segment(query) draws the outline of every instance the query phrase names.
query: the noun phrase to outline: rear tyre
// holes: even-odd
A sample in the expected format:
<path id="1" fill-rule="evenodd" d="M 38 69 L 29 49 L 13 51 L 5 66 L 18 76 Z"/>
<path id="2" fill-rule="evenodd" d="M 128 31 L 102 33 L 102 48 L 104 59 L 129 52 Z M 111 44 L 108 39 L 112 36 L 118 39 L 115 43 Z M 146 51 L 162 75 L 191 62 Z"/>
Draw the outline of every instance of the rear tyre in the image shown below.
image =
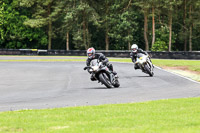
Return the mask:
<path id="1" fill-rule="evenodd" d="M 99 79 L 102 84 L 103 84 L 108 88 L 112 88 L 112 84 L 108 81 L 109 79 L 105 73 L 100 73 L 99 75 Z"/>

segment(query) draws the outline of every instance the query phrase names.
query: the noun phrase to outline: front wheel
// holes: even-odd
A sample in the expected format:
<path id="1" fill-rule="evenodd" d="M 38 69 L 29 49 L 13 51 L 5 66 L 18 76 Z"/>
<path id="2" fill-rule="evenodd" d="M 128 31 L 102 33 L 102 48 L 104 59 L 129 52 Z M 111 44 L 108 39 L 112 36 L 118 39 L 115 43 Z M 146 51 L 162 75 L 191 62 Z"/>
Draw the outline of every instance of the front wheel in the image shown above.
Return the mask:
<path id="1" fill-rule="evenodd" d="M 112 88 L 112 84 L 110 83 L 109 78 L 107 75 L 108 74 L 102 73 L 99 74 L 99 79 L 102 84 L 103 84 L 108 88 Z"/>
<path id="2" fill-rule="evenodd" d="M 144 67 L 146 71 L 149 75 L 150 76 L 152 77 L 154 74 L 150 69 L 146 63 L 144 66 Z"/>

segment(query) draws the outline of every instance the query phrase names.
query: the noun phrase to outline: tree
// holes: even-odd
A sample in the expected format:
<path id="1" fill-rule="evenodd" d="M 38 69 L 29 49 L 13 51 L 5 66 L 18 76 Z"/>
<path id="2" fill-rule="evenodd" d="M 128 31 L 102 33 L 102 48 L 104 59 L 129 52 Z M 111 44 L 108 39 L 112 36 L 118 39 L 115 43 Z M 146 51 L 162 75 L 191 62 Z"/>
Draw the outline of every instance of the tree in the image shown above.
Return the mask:
<path id="1" fill-rule="evenodd" d="M 199 13 L 200 9 L 200 2 L 197 0 L 189 0 L 188 2 L 189 14 L 188 12 L 189 16 L 188 19 L 189 39 L 189 51 L 192 51 L 193 49 L 193 44 L 192 42 L 193 38 L 199 38 L 198 35 L 193 34 L 193 31 L 197 30 L 198 31 L 199 31 L 198 28 L 199 30 L 200 26 L 199 20 L 200 21 L 199 17 L 200 17 Z"/>
<path id="2" fill-rule="evenodd" d="M 74 0 L 73 3 L 72 8 L 69 7 L 65 16 L 64 25 L 66 25 L 67 30 L 73 30 L 73 34 L 72 32 L 73 38 L 73 43 L 75 44 L 75 48 L 82 49 L 86 49 L 90 47 L 91 41 L 90 43 L 91 37 L 91 35 L 89 31 L 89 24 L 95 25 L 98 23 L 97 20 L 98 16 L 95 10 L 89 5 L 88 1 L 84 0 L 78 1 L 80 0 Z M 74 25 L 73 26 L 73 27 L 70 26 Z"/>
<path id="3" fill-rule="evenodd" d="M 65 40 L 65 49 L 68 50 L 70 49 L 70 31 L 71 33 L 74 26 L 74 22 L 75 20 L 73 11 L 75 7 L 75 4 L 74 0 L 67 0 L 63 1 L 60 1 L 58 5 L 57 3 L 56 9 L 57 8 L 56 10 L 60 12 L 53 24 L 54 24 L 54 33 L 57 34 L 53 36 L 56 36 L 56 40 L 58 38 L 64 40 Z M 61 40 L 60 42 L 62 42 Z M 60 47 L 62 47 L 61 45 Z"/>
<path id="4" fill-rule="evenodd" d="M 187 10 L 187 0 L 184 0 L 183 4 L 184 6 L 184 12 L 183 23 L 183 27 L 184 31 L 183 29 L 184 37 L 184 51 L 188 50 L 187 49 L 187 28 L 186 24 Z"/>
<path id="5" fill-rule="evenodd" d="M 52 22 L 56 20 L 58 15 L 61 10 L 61 9 L 56 7 L 60 6 L 60 0 L 56 1 L 50 0 L 43 0 L 45 1 L 35 0 L 31 1 L 27 0 L 21 0 L 21 6 L 24 7 L 32 7 L 33 9 L 33 13 L 31 18 L 27 19 L 24 23 L 24 24 L 29 26 L 33 28 L 43 27 L 48 26 L 48 49 L 50 50 L 52 46 L 52 39 L 53 33 L 52 26 Z"/>
<path id="6" fill-rule="evenodd" d="M 160 11 L 159 10 L 160 5 L 160 1 L 158 0 L 151 0 L 149 1 L 151 9 L 152 24 L 152 39 L 151 48 L 152 48 L 155 42 L 156 35 L 155 32 L 155 24 L 156 26 L 155 21 L 156 13 L 157 15 Z"/>
<path id="7" fill-rule="evenodd" d="M 129 49 L 130 51 L 130 46 L 132 41 L 133 41 L 134 36 L 133 35 L 134 33 L 137 29 L 137 25 L 136 21 L 137 17 L 135 13 L 133 12 L 132 11 L 131 6 L 132 8 L 131 0 L 130 1 L 126 1 L 123 3 L 121 2 L 117 3 L 117 2 L 111 6 L 111 7 L 113 14 L 110 15 L 111 23 L 112 27 L 110 29 L 109 35 L 111 38 L 111 39 L 115 40 L 116 44 L 115 45 L 115 49 Z M 117 12 L 117 16 L 116 14 Z"/>
<path id="8" fill-rule="evenodd" d="M 163 11 L 161 12 L 166 13 L 164 12 L 168 13 L 166 15 L 168 16 L 168 20 L 169 36 L 168 47 L 168 51 L 171 51 L 172 49 L 172 36 L 173 30 L 172 32 L 173 22 L 173 17 L 175 17 L 179 14 L 175 14 L 177 13 L 176 11 L 178 10 L 178 6 L 181 5 L 182 1 L 183 0 L 175 0 L 177 1 L 173 0 L 164 0 L 162 1 L 161 1 L 163 6 L 162 9 Z"/>
<path id="9" fill-rule="evenodd" d="M 5 35 L 3 28 L 5 16 L 4 13 L 5 15 L 4 11 L 5 13 L 5 9 L 6 5 L 5 2 L 1 1 L 0 2 L 0 40 L 1 38 L 0 44 L 3 42 Z"/>
<path id="10" fill-rule="evenodd" d="M 200 41 L 200 0 L 134 0 L 117 0 L 119 1 L 107 0 L 59 0 L 55 1 L 51 0 L 11 0 L 0 0 L 0 48 L 37 48 L 54 49 L 73 49 L 84 50 L 93 45 L 96 49 L 103 49 L 107 50 L 111 49 L 116 50 L 125 50 L 130 48 L 131 43 L 136 43 L 143 49 L 148 50 L 151 46 L 151 50 L 160 50 L 165 51 L 168 47 L 168 51 L 189 50 L 200 50 L 199 40 Z"/>
<path id="11" fill-rule="evenodd" d="M 144 34 L 145 46 L 145 50 L 149 50 L 149 46 L 148 35 L 148 20 L 149 10 L 150 6 L 148 1 L 144 0 L 137 0 L 139 1 L 135 2 L 135 5 L 139 6 L 142 10 L 141 11 L 143 12 L 144 16 Z"/>
<path id="12" fill-rule="evenodd" d="M 30 12 L 29 12 L 24 9 L 19 8 L 19 5 L 18 0 L 8 1 L 10 0 L 4 0 L 3 4 L 0 6 L 4 8 L 0 8 L 1 10 L 2 15 L 0 15 L 0 19 L 2 19 L 3 20 L 1 24 L 1 39 L 0 43 L 2 48 L 14 48 L 12 49 L 21 48 L 36 48 L 44 46 L 46 43 L 46 37 L 42 29 L 35 29 L 28 27 L 24 26 L 23 23 L 27 18 Z M 35 45 L 34 42 L 37 42 Z"/>

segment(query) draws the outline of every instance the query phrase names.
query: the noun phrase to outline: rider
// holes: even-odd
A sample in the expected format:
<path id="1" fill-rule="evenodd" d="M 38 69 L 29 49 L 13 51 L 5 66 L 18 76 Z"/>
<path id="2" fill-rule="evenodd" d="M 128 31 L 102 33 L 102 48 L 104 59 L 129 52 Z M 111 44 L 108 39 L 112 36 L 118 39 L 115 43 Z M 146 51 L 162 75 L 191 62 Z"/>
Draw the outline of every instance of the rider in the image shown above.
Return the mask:
<path id="1" fill-rule="evenodd" d="M 140 53 L 147 55 L 149 54 L 145 51 L 144 51 L 140 48 L 138 48 L 137 44 L 133 44 L 131 47 L 131 51 L 130 56 L 132 60 L 132 61 L 135 65 L 134 66 L 135 69 L 139 69 L 139 67 L 137 63 L 136 64 L 137 54 Z"/>
<path id="2" fill-rule="evenodd" d="M 98 59 L 99 61 L 103 63 L 104 66 L 105 64 L 114 75 L 118 75 L 117 74 L 114 70 L 113 72 L 113 65 L 109 63 L 108 57 L 107 59 L 106 56 L 104 54 L 100 53 L 95 53 L 95 49 L 92 47 L 87 50 L 87 55 L 88 57 L 86 61 L 86 65 L 89 66 L 90 66 L 90 62 L 94 59 Z M 95 80 L 94 77 L 91 77 L 91 80 Z M 89 68 L 88 71 L 89 73 Z"/>

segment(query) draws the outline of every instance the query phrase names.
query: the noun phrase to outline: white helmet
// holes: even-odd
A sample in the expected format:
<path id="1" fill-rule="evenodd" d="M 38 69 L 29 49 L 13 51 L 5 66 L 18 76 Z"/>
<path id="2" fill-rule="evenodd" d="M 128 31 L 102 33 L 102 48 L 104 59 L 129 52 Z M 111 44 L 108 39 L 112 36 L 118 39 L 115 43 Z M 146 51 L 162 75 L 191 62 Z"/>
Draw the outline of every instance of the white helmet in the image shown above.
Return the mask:
<path id="1" fill-rule="evenodd" d="M 137 44 L 133 44 L 131 47 L 132 52 L 137 52 L 138 48 Z"/>
<path id="2" fill-rule="evenodd" d="M 92 58 L 95 54 L 95 49 L 92 47 L 88 49 L 87 52 L 87 56 L 92 59 Z"/>

